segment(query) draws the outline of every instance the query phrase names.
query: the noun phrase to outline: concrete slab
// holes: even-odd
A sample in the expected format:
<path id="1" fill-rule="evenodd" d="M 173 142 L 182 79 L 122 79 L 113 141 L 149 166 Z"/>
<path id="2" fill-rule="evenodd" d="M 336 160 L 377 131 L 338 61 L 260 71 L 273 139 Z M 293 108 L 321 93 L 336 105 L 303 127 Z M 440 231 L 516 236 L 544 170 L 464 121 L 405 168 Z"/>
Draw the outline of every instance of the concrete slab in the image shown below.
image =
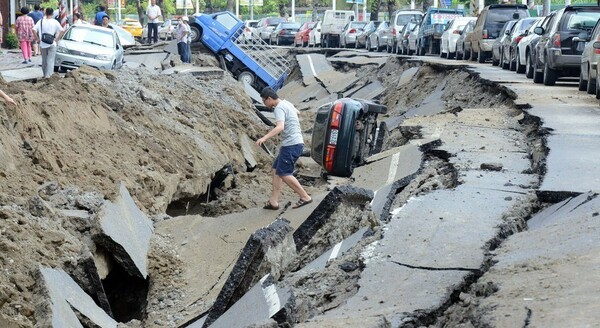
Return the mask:
<path id="1" fill-rule="evenodd" d="M 413 67 L 403 71 L 400 77 L 397 87 L 399 88 L 405 85 L 410 82 L 418 71 L 420 67 Z"/>
<path id="2" fill-rule="evenodd" d="M 377 190 L 384 186 L 417 172 L 421 166 L 422 158 L 422 153 L 416 145 L 407 144 L 403 146 L 397 147 L 381 153 L 372 156 L 367 159 L 368 164 L 355 169 L 353 176 L 355 180 L 354 185 L 366 189 Z"/>
<path id="3" fill-rule="evenodd" d="M 260 97 L 260 93 L 247 83 L 245 82 L 243 82 L 244 86 L 244 90 L 248 96 L 252 99 L 254 103 L 263 104 L 262 102 L 262 98 Z"/>
<path id="4" fill-rule="evenodd" d="M 151 71 L 157 71 L 162 69 L 162 62 L 169 54 L 164 52 L 162 50 L 154 52 L 145 52 L 140 54 L 133 53 L 125 57 L 127 62 L 132 62 L 137 63 Z"/>
<path id="5" fill-rule="evenodd" d="M 276 281 L 288 268 L 296 254 L 296 246 L 292 237 L 292 228 L 286 219 L 277 219 L 268 226 L 253 233 L 243 249 L 228 278 L 207 315 L 204 327 L 210 326 L 247 292 L 255 284 L 269 272 Z"/>
<path id="6" fill-rule="evenodd" d="M 468 170 L 480 170 L 481 164 L 488 163 L 501 162 L 503 166 L 503 170 L 520 173 L 531 168 L 530 167 L 529 154 L 524 152 L 500 152 L 478 151 L 474 151 L 470 152 L 458 152 L 455 157 L 450 157 L 450 162 L 461 168 Z"/>
<path id="7" fill-rule="evenodd" d="M 38 282 L 43 294 L 47 295 L 50 299 L 42 301 L 48 305 L 43 307 L 49 311 L 36 311 L 36 324 L 40 326 L 51 327 L 83 327 L 76 315 L 73 309 L 77 311 L 92 322 L 95 326 L 105 328 L 117 328 L 117 322 L 96 305 L 93 299 L 83 291 L 67 273 L 62 270 L 47 268 L 40 268 L 40 272 L 41 278 Z"/>
<path id="8" fill-rule="evenodd" d="M 336 71 L 329 71 L 323 72 L 317 75 L 317 79 L 322 82 L 325 87 L 330 94 L 336 94 L 340 92 L 344 91 L 350 88 L 357 83 L 359 79 L 354 72 L 350 73 L 343 73 Z"/>
<path id="9" fill-rule="evenodd" d="M 318 82 L 315 77 L 319 73 L 323 71 L 332 69 L 326 59 L 324 55 L 314 54 L 303 54 L 295 56 L 301 71 L 304 85 L 307 86 Z"/>
<path id="10" fill-rule="evenodd" d="M 567 218 L 574 211 L 579 207 L 590 201 L 595 199 L 596 197 L 594 193 L 588 192 L 589 193 L 584 193 L 576 197 L 569 198 L 559 203 L 557 203 L 547 208 L 534 216 L 527 222 L 528 228 L 530 231 L 543 228 L 553 224 L 559 224 Z"/>
<path id="11" fill-rule="evenodd" d="M 322 255 L 305 266 L 298 272 L 314 271 L 318 271 L 324 269 L 328 261 L 332 260 L 343 254 L 350 249 L 356 245 L 363 237 L 368 228 L 364 227 L 357 231 L 349 237 L 340 242 L 333 247 Z"/>
<path id="12" fill-rule="evenodd" d="M 270 274 L 267 274 L 238 301 L 212 324 L 209 327 L 214 328 L 247 327 L 254 324 L 258 324 L 275 316 L 282 311 L 286 312 L 286 308 L 288 309 L 287 313 L 290 313 L 293 306 L 293 298 L 290 289 L 286 287 L 282 288 L 277 288 L 276 281 Z M 287 317 L 284 313 L 278 317 Z"/>
<path id="13" fill-rule="evenodd" d="M 327 90 L 331 94 L 336 94 L 349 88 L 359 80 L 354 73 L 342 73 L 334 70 L 324 55 L 318 54 L 303 55 L 296 56 L 303 78 L 303 82 L 305 86 L 320 82 Z"/>
<path id="14" fill-rule="evenodd" d="M 316 99 L 320 99 L 330 96 L 326 89 L 322 87 L 319 83 L 314 83 L 306 87 L 304 87 L 300 82 L 292 81 L 278 91 L 278 95 L 282 98 L 287 100 L 295 104 L 299 104 L 303 102 L 307 102 Z"/>
<path id="15" fill-rule="evenodd" d="M 246 134 L 242 133 L 240 137 L 240 143 L 242 150 L 243 155 L 246 163 L 247 170 L 249 171 L 253 171 L 257 164 L 257 162 L 254 155 L 255 154 L 254 150 L 255 150 L 254 144 Z"/>
<path id="16" fill-rule="evenodd" d="M 444 82 L 439 84 L 434 91 L 427 96 L 418 107 L 410 109 L 403 115 L 404 117 L 423 116 L 429 116 L 441 113 L 446 110 L 445 103 L 442 98 L 447 81 L 445 79 Z"/>
<path id="17" fill-rule="evenodd" d="M 167 75 L 178 74 L 190 74 L 197 77 L 220 77 L 224 76 L 224 72 L 222 69 L 214 67 L 207 67 L 195 66 L 191 64 L 185 64 L 173 67 L 161 71 L 161 74 Z"/>
<path id="18" fill-rule="evenodd" d="M 121 183 L 118 197 L 114 203 L 107 200 L 102 207 L 99 222 L 100 233 L 92 237 L 94 241 L 108 250 L 114 257 L 117 262 L 130 274 L 141 278 L 146 279 L 148 275 L 147 268 L 147 255 L 149 248 L 149 242 L 153 232 L 153 227 L 152 222 L 137 206 L 127 190 L 123 182 Z"/>
<path id="19" fill-rule="evenodd" d="M 44 77 L 41 67 L 28 67 L 26 68 L 16 69 L 4 70 L 0 71 L 0 75 L 2 75 L 2 78 L 7 82 L 30 80 Z"/>
<path id="20" fill-rule="evenodd" d="M 328 60 L 333 63 L 340 64 L 348 64 L 358 66 L 371 65 L 375 65 L 379 68 L 383 66 L 387 61 L 389 57 L 362 57 L 364 56 L 358 57 L 347 57 L 335 56 L 333 57 L 329 57 Z"/>
<path id="21" fill-rule="evenodd" d="M 385 87 L 383 85 L 380 81 L 374 81 L 361 88 L 355 93 L 351 96 L 354 98 L 372 100 L 374 99 L 378 99 L 381 94 L 385 91 Z"/>

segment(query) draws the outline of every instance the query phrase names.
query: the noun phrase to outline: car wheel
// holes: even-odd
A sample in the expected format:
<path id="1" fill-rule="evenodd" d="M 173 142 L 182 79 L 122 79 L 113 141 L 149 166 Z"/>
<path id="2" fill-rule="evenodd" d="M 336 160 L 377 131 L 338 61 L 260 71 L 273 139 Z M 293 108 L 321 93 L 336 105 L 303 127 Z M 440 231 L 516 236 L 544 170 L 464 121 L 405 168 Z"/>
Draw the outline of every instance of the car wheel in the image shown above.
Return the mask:
<path id="1" fill-rule="evenodd" d="M 596 87 L 596 80 L 591 75 L 591 71 L 589 67 L 588 68 L 588 75 L 587 86 L 587 90 L 586 90 L 588 94 L 594 94 Z"/>
<path id="2" fill-rule="evenodd" d="M 470 50 L 469 60 L 472 61 L 476 61 L 477 57 L 477 55 L 474 51 L 472 47 Z"/>
<path id="3" fill-rule="evenodd" d="M 447 59 L 452 59 L 454 58 L 456 53 L 454 53 L 448 52 L 447 55 Z"/>
<path id="4" fill-rule="evenodd" d="M 487 56 L 486 56 L 485 52 L 480 50 L 478 57 L 478 62 L 480 63 L 484 63 L 485 61 Z"/>
<path id="5" fill-rule="evenodd" d="M 244 82 L 248 84 L 249 85 L 253 85 L 255 79 L 254 74 L 250 73 L 252 72 L 244 71 L 238 75 L 238 81 Z"/>
<path id="6" fill-rule="evenodd" d="M 550 86 L 555 85 L 556 79 L 556 71 L 552 69 L 549 66 L 547 58 L 544 66 L 543 79 L 543 84 L 547 86 Z"/>
<path id="7" fill-rule="evenodd" d="M 280 38 L 278 37 L 276 37 L 276 45 L 279 46 L 280 46 Z"/>
<path id="8" fill-rule="evenodd" d="M 516 71 L 516 59 L 515 61 L 513 55 L 512 51 L 510 51 L 509 58 L 509 70 L 512 71 Z"/>
<path id="9" fill-rule="evenodd" d="M 533 75 L 534 69 L 531 56 L 529 52 L 526 52 L 526 60 L 525 73 L 527 78 L 533 78 Z"/>
<path id="10" fill-rule="evenodd" d="M 534 83 L 542 83 L 544 78 L 544 72 L 539 72 L 538 63 L 537 57 L 536 59 L 531 58 L 534 60 L 533 67 L 533 79 Z"/>
<path id="11" fill-rule="evenodd" d="M 190 33 L 191 41 L 194 42 L 198 42 L 201 40 L 202 36 L 202 31 L 199 27 L 195 25 L 191 25 L 190 28 Z"/>
<path id="12" fill-rule="evenodd" d="M 580 70 L 580 73 L 578 85 L 578 90 L 581 91 L 586 91 L 587 89 L 587 82 L 583 77 L 583 70 Z"/>
<path id="13" fill-rule="evenodd" d="M 596 99 L 600 99 L 600 83 L 597 82 L 598 80 L 598 73 L 597 71 L 596 77 L 596 88 L 595 93 Z"/>
<path id="14" fill-rule="evenodd" d="M 506 61 L 503 50 L 500 54 L 500 65 L 503 70 L 507 70 L 509 67 L 509 63 Z"/>
<path id="15" fill-rule="evenodd" d="M 302 47 L 308 47 L 308 39 L 305 43 L 302 39 Z"/>
<path id="16" fill-rule="evenodd" d="M 501 62 L 501 58 L 500 60 L 496 60 L 492 52 L 492 65 L 495 66 L 499 66 Z"/>
<path id="17" fill-rule="evenodd" d="M 365 47 L 369 52 L 372 51 L 370 43 L 370 39 L 367 39 Z"/>
<path id="18" fill-rule="evenodd" d="M 518 50 L 517 49 L 516 60 L 517 64 L 516 65 L 516 72 L 520 74 L 522 74 L 525 72 L 526 66 L 521 63 L 520 58 L 520 54 Z"/>

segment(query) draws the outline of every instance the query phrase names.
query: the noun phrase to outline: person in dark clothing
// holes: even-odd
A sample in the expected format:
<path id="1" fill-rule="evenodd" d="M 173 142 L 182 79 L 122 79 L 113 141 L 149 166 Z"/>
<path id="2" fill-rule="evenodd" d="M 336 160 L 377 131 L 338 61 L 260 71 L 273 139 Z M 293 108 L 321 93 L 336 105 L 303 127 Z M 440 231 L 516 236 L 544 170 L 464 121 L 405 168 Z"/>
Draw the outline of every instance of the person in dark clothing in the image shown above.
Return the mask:
<path id="1" fill-rule="evenodd" d="M 40 4 L 37 2 L 34 6 L 34 11 L 28 13 L 27 15 L 33 19 L 34 25 L 41 19 L 44 17 L 44 11 Z M 36 56 L 40 55 L 41 52 L 39 46 L 39 40 L 35 40 L 31 42 L 32 54 L 32 56 Z"/>
<path id="2" fill-rule="evenodd" d="M 99 6 L 99 11 L 96 15 L 94 19 L 94 25 L 102 26 L 103 18 L 105 17 L 109 17 L 109 16 L 106 12 L 106 7 L 103 6 Z"/>

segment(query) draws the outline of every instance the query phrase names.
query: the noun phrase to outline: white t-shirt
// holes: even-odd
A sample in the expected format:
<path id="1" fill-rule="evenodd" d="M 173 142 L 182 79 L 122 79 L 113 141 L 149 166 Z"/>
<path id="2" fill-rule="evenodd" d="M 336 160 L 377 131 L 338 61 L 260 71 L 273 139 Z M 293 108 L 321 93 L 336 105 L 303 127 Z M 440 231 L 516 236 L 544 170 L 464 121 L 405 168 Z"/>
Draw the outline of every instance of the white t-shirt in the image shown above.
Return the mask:
<path id="1" fill-rule="evenodd" d="M 56 38 L 57 32 L 61 32 L 64 30 L 60 24 L 56 19 L 52 18 L 48 18 L 44 17 L 44 18 L 38 21 L 34 27 L 34 29 L 37 33 L 38 37 L 40 41 L 41 48 L 48 48 L 56 45 L 56 41 L 52 44 L 47 44 L 41 41 L 42 35 L 44 33 L 53 34 Z M 40 32 L 40 25 L 42 30 Z"/>
<path id="2" fill-rule="evenodd" d="M 149 18 L 149 23 L 157 23 L 159 22 L 158 17 L 161 16 L 161 11 L 159 6 L 157 5 L 149 5 L 146 11 L 146 15 L 149 17 L 152 16 L 156 18 L 152 19 Z"/>
<path id="3" fill-rule="evenodd" d="M 178 42 L 187 42 L 188 37 L 191 30 L 190 29 L 189 25 L 182 22 L 180 22 L 177 27 L 177 29 L 176 38 Z M 184 35 L 186 36 L 182 35 L 186 32 L 189 34 Z"/>
<path id="4" fill-rule="evenodd" d="M 282 99 L 279 103 L 274 109 L 275 121 L 284 121 L 284 129 L 282 133 L 282 146 L 290 146 L 298 144 L 303 144 L 303 138 L 300 126 L 297 109 L 288 101 Z"/>

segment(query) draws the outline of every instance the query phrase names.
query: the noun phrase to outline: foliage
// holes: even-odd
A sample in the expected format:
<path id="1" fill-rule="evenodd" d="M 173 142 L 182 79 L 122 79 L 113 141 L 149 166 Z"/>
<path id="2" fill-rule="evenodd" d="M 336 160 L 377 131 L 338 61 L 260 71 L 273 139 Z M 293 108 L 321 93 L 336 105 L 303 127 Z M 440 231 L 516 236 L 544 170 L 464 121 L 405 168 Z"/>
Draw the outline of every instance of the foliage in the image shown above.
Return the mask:
<path id="1" fill-rule="evenodd" d="M 17 35 L 14 33 L 10 32 L 5 35 L 5 39 L 6 47 L 9 49 L 16 49 L 19 45 L 19 43 Z"/>

